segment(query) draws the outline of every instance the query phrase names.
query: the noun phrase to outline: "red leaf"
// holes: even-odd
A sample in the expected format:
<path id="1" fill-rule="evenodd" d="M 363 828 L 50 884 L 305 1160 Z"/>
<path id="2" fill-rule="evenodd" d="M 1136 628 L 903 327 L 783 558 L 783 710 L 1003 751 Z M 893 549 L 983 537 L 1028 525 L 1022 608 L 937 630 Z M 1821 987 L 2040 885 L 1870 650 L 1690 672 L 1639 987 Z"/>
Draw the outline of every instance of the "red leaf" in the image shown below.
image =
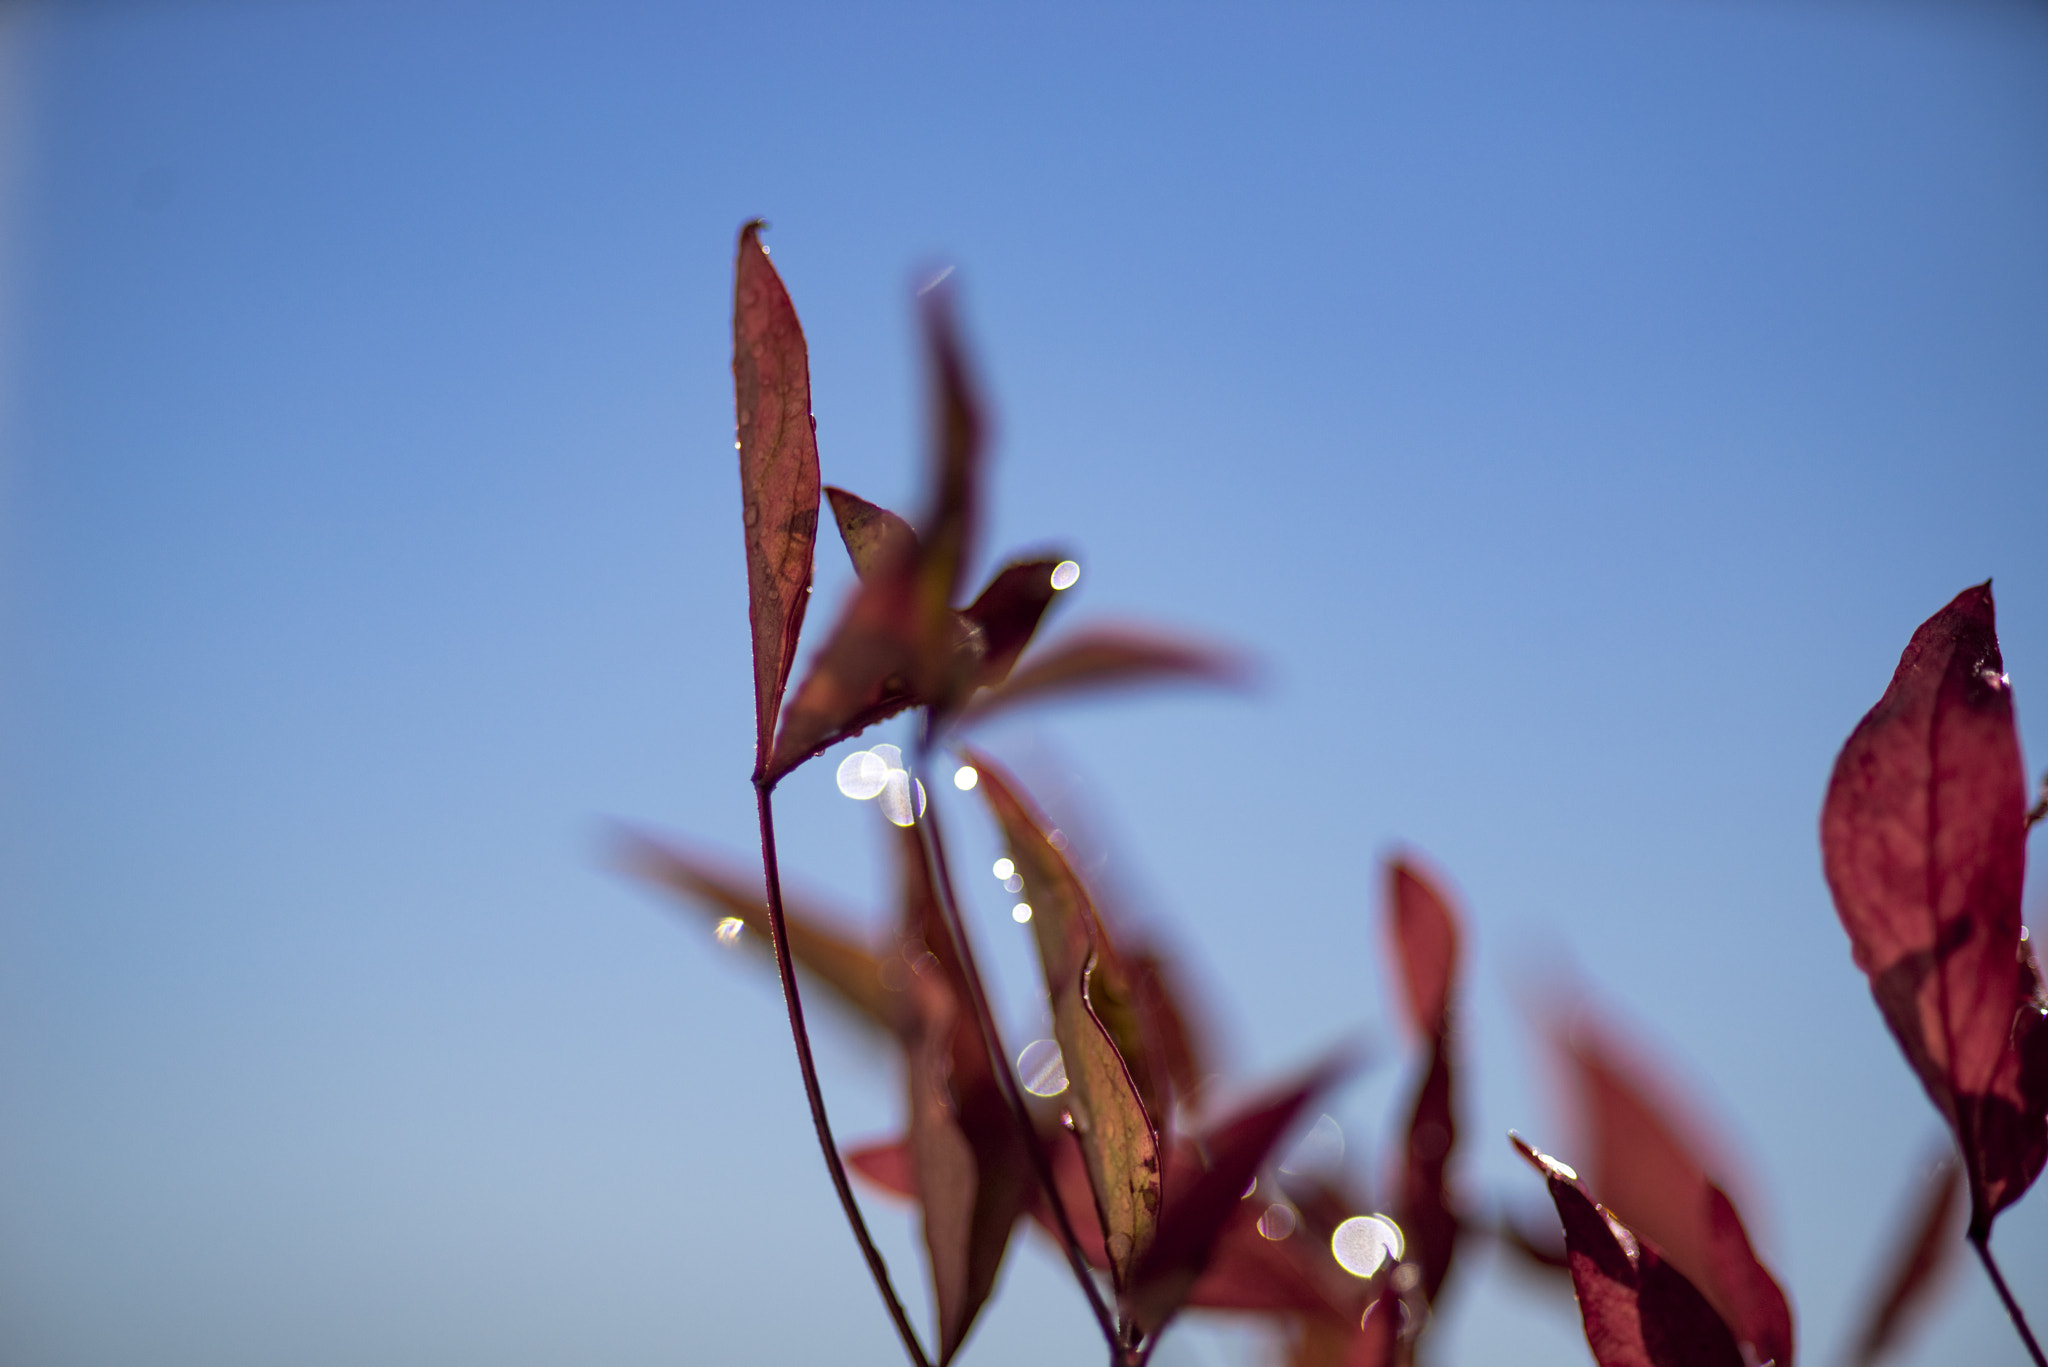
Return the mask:
<path id="1" fill-rule="evenodd" d="M 1113 1281 L 1125 1286 L 1134 1263 L 1151 1242 L 1159 1213 L 1161 1176 L 1156 1125 L 1147 1114 L 1118 1045 L 1092 1005 L 1093 976 L 1107 959 L 1107 940 L 1086 889 L 1057 846 L 1044 819 L 1023 801 L 1009 776 L 986 755 L 968 755 L 981 777 L 978 785 L 1003 831 L 1033 908 L 1031 923 L 1051 1006 L 1054 1031 L 1070 1086 L 1064 1098 L 1078 1137 L 1110 1252 Z"/>
<path id="2" fill-rule="evenodd" d="M 1825 871 L 1857 965 L 1868 977 L 1885 1020 L 1957 1140 L 1971 1185 L 1971 1237 L 1988 1237 L 1993 1218 L 2030 1186 L 2048 1157 L 2048 1014 L 2023 941 L 2020 904 L 2025 862 L 2026 787 L 1988 583 L 1963 592 L 1915 632 L 1884 695 L 1855 729 L 1836 761 L 1821 819 Z"/>
<path id="3" fill-rule="evenodd" d="M 1891 1266 L 1874 1290 L 1862 1318 L 1863 1326 L 1847 1359 L 1855 1367 L 1871 1367 L 1900 1343 L 1911 1323 L 1924 1310 L 1960 1247 L 1965 1208 L 1962 1170 L 1952 1158 L 1932 1166 L 1919 1183 L 1910 1215 L 1896 1227 L 1900 1237 L 1893 1241 Z"/>
<path id="4" fill-rule="evenodd" d="M 1429 1067 L 1419 1088 L 1410 1114 L 1397 1218 L 1406 1240 L 1405 1259 L 1420 1272 L 1419 1290 L 1431 1305 L 1436 1301 L 1451 1264 L 1460 1226 L 1446 1182 L 1447 1161 L 1455 1141 L 1451 1075 L 1447 1039 L 1439 1034 L 1432 1047 Z"/>
<path id="5" fill-rule="evenodd" d="M 1009 676 L 1016 661 L 1034 635 L 1044 615 L 1060 591 L 1052 585 L 1052 575 L 1064 556 L 1013 563 L 997 574 L 962 615 L 979 631 L 984 655 L 975 679 L 979 687 L 1000 686 Z"/>
<path id="6" fill-rule="evenodd" d="M 768 771 L 779 705 L 791 670 L 811 584 L 820 484 L 805 341 L 789 296 L 757 237 L 762 224 L 757 219 L 741 229 L 735 273 L 733 364 L 757 710 L 757 778 Z"/>
<path id="7" fill-rule="evenodd" d="M 916 1027 L 906 1044 L 910 1147 L 939 1324 L 939 1362 L 948 1361 L 958 1349 L 991 1292 L 1014 1225 L 1028 1198 L 1028 1156 L 1000 1091 L 968 1003 L 966 979 L 943 922 L 922 843 L 914 829 L 896 831 L 903 913 L 902 936 Z"/>
<path id="8" fill-rule="evenodd" d="M 1252 1178 L 1310 1101 L 1350 1069 L 1350 1062 L 1339 1060 L 1321 1066 L 1299 1082 L 1280 1089 L 1212 1129 L 1202 1140 L 1209 1159 L 1207 1168 L 1178 1190 L 1171 1191 L 1161 1213 L 1156 1236 L 1137 1262 L 1121 1296 L 1123 1315 L 1145 1334 L 1153 1334 L 1181 1307 L 1210 1263 L 1228 1218 L 1243 1211 L 1242 1198 Z"/>
<path id="9" fill-rule="evenodd" d="M 915 1201 L 919 1197 L 909 1142 L 906 1138 L 874 1143 L 855 1150 L 848 1151 L 843 1155 L 848 1167 L 886 1193 Z"/>
<path id="10" fill-rule="evenodd" d="M 1457 922 L 1446 898 L 1415 863 L 1402 858 L 1388 863 L 1388 932 L 1402 970 L 1401 981 L 1412 1027 L 1426 1040 L 1444 1031 L 1450 996 L 1457 969 L 1460 939 Z"/>
<path id="11" fill-rule="evenodd" d="M 844 928 L 847 919 L 785 895 L 785 919 L 792 958 L 863 1019 L 900 1038 L 909 1028 L 908 1005 L 886 962 L 857 941 L 854 932 Z M 618 856 L 626 870 L 677 895 L 716 919 L 735 918 L 743 924 L 739 943 L 767 954 L 771 945 L 762 879 L 758 868 L 742 872 L 722 862 L 637 833 L 623 832 Z"/>
<path id="12" fill-rule="evenodd" d="M 915 559 L 920 548 L 916 533 L 907 522 L 896 514 L 833 486 L 826 486 L 824 490 L 832 508 L 835 520 L 858 577 L 863 579 Z"/>
<path id="13" fill-rule="evenodd" d="M 1155 1084 L 1163 1079 L 1165 1099 L 1153 1113 L 1171 1116 L 1173 1098 L 1189 1104 L 1198 1096 L 1209 1073 L 1207 1045 L 1185 1003 L 1188 996 L 1169 957 L 1155 945 L 1123 957 L 1130 984 L 1134 1008 L 1145 1033 Z"/>
<path id="14" fill-rule="evenodd" d="M 1446 1183 L 1446 1168 L 1456 1136 L 1449 1051 L 1450 1005 L 1460 951 L 1459 927 L 1446 898 L 1413 862 L 1398 859 L 1388 865 L 1387 929 L 1401 968 L 1401 985 L 1412 1025 L 1430 1045 L 1430 1060 L 1410 1112 L 1398 1215 L 1425 1299 L 1434 1304 L 1452 1262 L 1459 1224 Z"/>
<path id="15" fill-rule="evenodd" d="M 1671 1119 L 1675 1107 L 1642 1078 L 1644 1072 L 1584 1010 L 1558 1040 L 1574 1067 L 1592 1156 L 1591 1183 L 1621 1220 L 1657 1245 L 1668 1260 L 1707 1298 L 1740 1341 L 1752 1344 L 1758 1361 L 1775 1360 L 1779 1367 L 1792 1367 L 1793 1339 L 1790 1309 L 1781 1289 L 1753 1253 L 1738 1215 L 1713 1175 L 1722 1164 L 1702 1159 L 1684 1135 L 1698 1132 L 1699 1126 Z"/>
<path id="16" fill-rule="evenodd" d="M 930 475 L 930 507 L 913 556 L 877 555 L 869 559 L 854 597 L 811 666 L 784 717 L 764 774 L 773 781 L 825 748 L 913 705 L 947 712 L 971 690 L 982 665 L 983 647 L 971 625 L 950 607 L 978 527 L 981 426 L 948 302 L 941 291 L 928 294 L 924 315 L 934 378 L 934 451 Z M 874 520 L 848 502 L 860 548 L 849 542 L 857 566 L 878 540 L 900 542 L 900 531 L 890 526 L 875 533 Z"/>
<path id="17" fill-rule="evenodd" d="M 1665 1260 L 1660 1250 L 1593 1202 L 1570 1169 L 1510 1135 L 1517 1149 L 1545 1178 L 1564 1229 L 1568 1263 L 1589 1344 L 1598 1367 L 1745 1367 L 1733 1334 L 1696 1287 Z"/>
<path id="18" fill-rule="evenodd" d="M 1021 661 L 1003 684 L 980 693 L 961 711 L 962 724 L 983 721 L 990 715 L 1020 703 L 1073 692 L 1158 682 L 1185 681 L 1244 686 L 1250 673 L 1241 659 L 1212 647 L 1139 629 L 1099 627 L 1080 631 Z"/>

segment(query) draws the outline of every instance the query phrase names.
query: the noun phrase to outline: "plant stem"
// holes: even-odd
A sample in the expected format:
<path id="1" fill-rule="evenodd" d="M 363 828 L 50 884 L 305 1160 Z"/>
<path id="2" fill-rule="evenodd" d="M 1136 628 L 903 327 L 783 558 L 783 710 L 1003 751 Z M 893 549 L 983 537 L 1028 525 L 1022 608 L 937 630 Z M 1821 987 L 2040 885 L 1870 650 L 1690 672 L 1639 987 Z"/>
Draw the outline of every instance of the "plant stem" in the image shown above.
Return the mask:
<path id="1" fill-rule="evenodd" d="M 1988 1230 L 1982 1237 L 1971 1235 L 1970 1240 L 1986 1270 L 2017 1332 L 2037 1367 L 2048 1367 L 2048 1360 L 2029 1327 L 2022 1311 L 2007 1285 L 1989 1247 Z"/>
<path id="2" fill-rule="evenodd" d="M 1003 1095 L 1019 1131 L 1041 1191 L 1054 1216 L 1062 1244 L 1076 1278 L 1085 1293 L 1102 1332 L 1120 1361 L 1123 1350 L 1115 1321 L 1086 1262 L 1067 1211 L 1060 1196 L 1034 1124 L 1018 1086 L 1005 1048 L 1000 1038 L 959 909 L 939 824 L 936 800 L 928 800 L 928 810 L 917 819 L 917 828 L 932 866 L 941 913 L 962 968 L 975 1021 Z M 920 771 L 929 771 L 930 746 L 919 744 L 915 767 Z"/>
<path id="3" fill-rule="evenodd" d="M 787 938 L 772 814 L 772 784 L 755 781 L 771 939 L 805 1091 L 822 1153 L 843 1209 L 909 1357 L 917 1367 L 932 1367 L 891 1283 L 887 1267 L 865 1224 L 832 1134 L 807 1031 Z"/>

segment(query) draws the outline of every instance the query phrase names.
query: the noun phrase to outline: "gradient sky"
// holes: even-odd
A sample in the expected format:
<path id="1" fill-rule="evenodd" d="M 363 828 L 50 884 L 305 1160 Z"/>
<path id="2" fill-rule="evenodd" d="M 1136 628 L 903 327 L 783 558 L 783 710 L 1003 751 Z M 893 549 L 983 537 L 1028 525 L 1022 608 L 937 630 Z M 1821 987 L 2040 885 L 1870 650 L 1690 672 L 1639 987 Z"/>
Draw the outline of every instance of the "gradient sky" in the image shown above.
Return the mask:
<path id="1" fill-rule="evenodd" d="M 1414 0 L 1333 7 L 676 5 L 493 3 L 15 4 L 0 25 L 0 1359 L 41 1367 L 892 1362 L 896 1349 L 816 1156 L 773 981 L 607 866 L 607 831 L 620 820 L 749 851 L 751 707 L 728 349 L 732 236 L 759 214 L 809 334 L 825 478 L 903 504 L 922 460 L 910 290 L 952 263 L 999 431 L 991 547 L 1071 545 L 1086 568 L 1068 618 L 1144 617 L 1241 644 L 1265 662 L 1260 693 L 1094 702 L 1003 726 L 988 743 L 1089 813 L 1116 880 L 1211 989 L 1240 1084 L 1358 1039 L 1381 1063 L 1332 1105 L 1363 1173 L 1381 1158 L 1407 1064 L 1379 948 L 1379 858 L 1420 849 L 1459 887 L 1472 929 L 1462 1180 L 1490 1206 L 1541 1201 L 1505 1130 L 1570 1153 L 1527 1004 L 1568 973 L 1663 1059 L 1743 1171 L 1750 1226 L 1796 1302 L 1806 1360 L 1831 1358 L 1939 1126 L 1854 971 L 1819 872 L 1815 821 L 1830 762 L 1919 621 L 1990 576 L 2033 772 L 2048 752 L 2048 11 L 2038 5 L 1777 0 Z M 1473 1246 L 1434 1340 L 1439 1365 L 1589 1361 L 1570 1305 Z M 1095 1362 L 1085 1307 L 1036 1234 L 1019 1242 L 967 1363 Z M 784 785 L 785 865 L 851 908 L 883 902 L 876 813 L 840 798 L 824 761 Z M 1962 1267 L 1910 1363 L 2022 1361 L 1975 1267 Z M 820 1056 L 842 1134 L 886 1134 L 899 1105 L 889 1059 L 825 1023 Z M 2048 1320 L 2048 1192 L 2006 1214 L 1995 1241 L 2037 1321 Z M 974 913 L 1019 1038 L 1034 1028 L 1022 933 L 978 874 Z M 1255 1335 L 1191 1319 L 1159 1353 L 1161 1367 L 1259 1362 Z M 898 1278 L 924 1300 L 907 1216 L 873 1203 Z M 968 868 L 994 857 L 980 810 L 949 792 Z M 849 580 L 838 547 L 821 543 L 819 625 Z"/>

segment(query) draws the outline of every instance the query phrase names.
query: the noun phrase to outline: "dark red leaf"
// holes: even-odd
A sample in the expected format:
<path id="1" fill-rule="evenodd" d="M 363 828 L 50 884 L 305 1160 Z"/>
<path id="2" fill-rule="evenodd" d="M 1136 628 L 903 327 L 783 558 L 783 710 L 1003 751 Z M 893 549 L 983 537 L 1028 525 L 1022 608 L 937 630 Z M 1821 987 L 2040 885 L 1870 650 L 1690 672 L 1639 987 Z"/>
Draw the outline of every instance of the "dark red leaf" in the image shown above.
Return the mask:
<path id="1" fill-rule="evenodd" d="M 915 829 L 896 831 L 902 910 L 902 955 L 907 966 L 915 1029 L 907 1042 L 910 1145 L 939 1322 L 939 1362 L 948 1361 L 958 1349 L 992 1289 L 1014 1225 L 1029 1195 L 1028 1156 L 1000 1091 L 969 1006 L 965 976 L 942 919 L 923 845 Z"/>
<path id="2" fill-rule="evenodd" d="M 785 710 L 767 773 L 775 780 L 825 748 L 914 705 L 930 701 L 932 682 L 926 670 L 928 626 L 918 611 L 915 563 L 874 570 L 861 584 Z"/>
<path id="3" fill-rule="evenodd" d="M 1155 945 L 1124 956 L 1134 1003 L 1146 1037 L 1154 1074 L 1163 1075 L 1169 1097 L 1191 1104 L 1200 1094 L 1210 1070 L 1208 1044 L 1188 1006 L 1189 997 L 1169 957 Z M 1162 1102 L 1153 1114 L 1171 1116 L 1172 1099 Z"/>
<path id="4" fill-rule="evenodd" d="M 1073 692 L 1174 681 L 1244 686 L 1250 674 L 1243 660 L 1215 648 L 1141 629 L 1099 627 L 1082 630 L 1022 660 L 1001 686 L 984 690 L 961 711 L 962 723 L 977 722 L 1017 704 Z"/>
<path id="5" fill-rule="evenodd" d="M 1594 1203 L 1569 1168 L 1510 1135 L 1517 1149 L 1545 1178 L 1564 1230 L 1568 1263 L 1589 1344 L 1598 1367 L 1746 1367 L 1733 1333 L 1695 1286 L 1666 1261 L 1654 1243 L 1638 1235 Z"/>
<path id="6" fill-rule="evenodd" d="M 1092 976 L 1105 959 L 1106 939 L 1087 890 L 1052 839 L 1053 830 L 1022 798 L 1012 779 L 987 756 L 968 755 L 980 775 L 979 785 L 1000 825 L 1033 909 L 1031 923 L 1051 1004 L 1054 1034 L 1070 1085 L 1064 1098 L 1078 1137 L 1110 1252 L 1113 1281 L 1125 1286 L 1135 1261 L 1151 1243 L 1159 1212 L 1161 1178 L 1157 1133 L 1115 1040 L 1094 1009 Z"/>
<path id="7" fill-rule="evenodd" d="M 930 616 L 949 610 L 959 590 L 961 578 L 976 549 L 979 533 L 984 424 L 959 337 L 951 290 L 943 285 L 924 291 L 922 313 L 929 360 L 932 448 L 929 481 L 929 502 L 919 528 L 923 549 L 920 568 L 920 593 L 924 609 Z"/>
<path id="8" fill-rule="evenodd" d="M 1870 1367 L 1899 1345 L 1913 1321 L 1926 1308 L 1963 1243 L 1962 1237 L 1965 1212 L 1963 1173 L 1952 1157 L 1932 1166 L 1920 1182 L 1907 1218 L 1897 1225 L 1899 1237 L 1891 1242 L 1891 1261 L 1884 1277 L 1874 1288 L 1848 1361 L 1855 1367 Z"/>
<path id="9" fill-rule="evenodd" d="M 848 919 L 785 894 L 785 918 L 792 958 L 863 1019 L 900 1038 L 909 1028 L 909 1010 L 902 989 L 908 978 L 860 943 L 854 931 L 844 928 Z M 679 896 L 717 920 L 730 917 L 743 923 L 738 942 L 766 956 L 771 948 L 762 878 L 758 868 L 743 872 L 726 863 L 641 834 L 626 832 L 620 836 L 619 860 L 628 871 Z"/>
<path id="10" fill-rule="evenodd" d="M 1140 1258 L 1124 1287 L 1121 1302 L 1124 1316 L 1146 1334 L 1155 1333 L 1185 1302 L 1211 1260 L 1227 1220 L 1244 1209 L 1242 1198 L 1253 1177 L 1310 1101 L 1350 1070 L 1351 1063 L 1340 1059 L 1321 1066 L 1296 1083 L 1282 1087 L 1211 1130 L 1202 1138 L 1209 1165 L 1182 1188 L 1171 1191 L 1161 1214 L 1156 1237 Z"/>
<path id="11" fill-rule="evenodd" d="M 1426 1041 L 1442 1033 L 1458 963 L 1460 938 L 1457 921 L 1445 896 L 1413 861 L 1401 858 L 1388 863 L 1388 933 L 1402 971 L 1401 983 L 1412 1026 Z"/>
<path id="12" fill-rule="evenodd" d="M 915 1201 L 918 1195 L 910 1144 L 907 1138 L 870 1144 L 858 1149 L 845 1152 L 843 1156 L 849 1168 L 880 1189 L 890 1194 Z"/>
<path id="13" fill-rule="evenodd" d="M 793 664 L 812 577 L 820 485 L 805 341 L 792 303 L 758 236 L 762 224 L 755 220 L 741 229 L 735 273 L 733 366 L 756 693 L 758 777 L 768 772 L 778 708 Z"/>
<path id="14" fill-rule="evenodd" d="M 980 632 L 983 657 L 975 682 L 982 687 L 1000 686 L 1008 677 L 1018 658 L 1033 637 L 1047 609 L 1060 593 L 1052 585 L 1052 574 L 1065 557 L 1054 557 L 1015 563 L 1000 571 L 962 615 Z"/>
<path id="15" fill-rule="evenodd" d="M 1403 1359 L 1399 1356 L 1405 1313 L 1399 1291 L 1388 1282 L 1359 1321 L 1304 1318 L 1290 1346 L 1287 1367 L 1394 1367 Z"/>
<path id="16" fill-rule="evenodd" d="M 938 290 L 927 294 L 924 314 L 934 379 L 934 450 L 929 478 L 930 506 L 913 556 L 880 555 L 859 566 L 875 540 L 899 542 L 901 530 L 884 525 L 847 502 L 862 548 L 848 542 L 862 581 L 788 707 L 764 772 L 775 780 L 823 749 L 913 705 L 948 712 L 971 691 L 982 667 L 983 643 L 972 625 L 950 606 L 977 535 L 982 427 L 946 295 Z"/>
<path id="17" fill-rule="evenodd" d="M 1857 965 L 1867 976 L 1887 1024 L 1956 1138 L 1971 1184 L 1973 1237 L 1988 1237 L 1992 1220 L 2034 1181 L 2048 1155 L 2048 1005 L 2031 979 L 2021 919 L 2027 793 L 2013 717 L 2013 704 L 1996 637 L 1994 601 L 1988 583 L 1963 592 L 1915 632 L 1884 695 L 1854 730 L 1837 760 L 1823 809 L 1821 831 L 1826 874 Z"/>
<path id="18" fill-rule="evenodd" d="M 1414 861 L 1403 859 L 1388 864 L 1387 932 L 1401 970 L 1400 984 L 1412 1025 L 1430 1047 L 1429 1063 L 1410 1111 L 1397 1217 L 1407 1239 L 1407 1260 L 1417 1268 L 1424 1299 L 1433 1304 L 1449 1271 L 1460 1226 L 1446 1181 L 1446 1169 L 1456 1136 L 1449 1045 L 1450 1007 L 1460 953 L 1459 925 L 1446 897 Z"/>
<path id="19" fill-rule="evenodd" d="M 831 505 L 836 523 L 857 575 L 862 579 L 916 559 L 920 549 L 918 538 L 908 522 L 888 510 L 868 502 L 842 489 L 827 485 L 824 491 Z"/>
<path id="20" fill-rule="evenodd" d="M 1430 1062 L 1410 1112 L 1397 1219 L 1406 1239 L 1405 1260 L 1417 1269 L 1420 1279 L 1418 1285 L 1425 1300 L 1434 1305 L 1452 1263 L 1460 1224 L 1446 1182 L 1447 1162 L 1455 1141 L 1451 1071 L 1446 1037 L 1438 1034 L 1431 1049 Z"/>
<path id="21" fill-rule="evenodd" d="M 1792 1367 L 1793 1341 L 1790 1307 L 1777 1283 L 1754 1255 L 1738 1215 L 1717 1181 L 1726 1181 L 1724 1160 L 1701 1158 L 1697 1122 L 1673 1120 L 1681 1109 L 1647 1080 L 1647 1073 L 1588 1012 L 1582 1011 L 1558 1040 L 1574 1071 L 1591 1152 L 1590 1183 L 1610 1209 L 1631 1228 L 1656 1244 L 1665 1258 L 1705 1296 L 1741 1342 L 1752 1344 L 1758 1361 L 1775 1360 L 1779 1367 Z"/>

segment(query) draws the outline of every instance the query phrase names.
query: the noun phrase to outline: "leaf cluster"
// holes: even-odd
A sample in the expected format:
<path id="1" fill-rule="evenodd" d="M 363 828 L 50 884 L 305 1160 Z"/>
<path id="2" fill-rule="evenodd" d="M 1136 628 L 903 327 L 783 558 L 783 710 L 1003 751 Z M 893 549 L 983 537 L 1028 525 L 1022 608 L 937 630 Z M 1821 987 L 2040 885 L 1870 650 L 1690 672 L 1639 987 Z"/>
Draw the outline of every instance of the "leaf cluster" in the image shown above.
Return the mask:
<path id="1" fill-rule="evenodd" d="M 629 838 L 630 867 L 717 918 L 721 936 L 773 952 L 825 1162 L 912 1362 L 947 1364 L 967 1343 L 1019 1225 L 1035 1224 L 1062 1249 L 1116 1365 L 1139 1367 L 1184 1309 L 1259 1316 L 1278 1328 L 1292 1367 L 1391 1367 L 1416 1361 L 1465 1241 L 1496 1238 L 1549 1285 L 1575 1295 L 1594 1360 L 1603 1367 L 1793 1367 L 1795 1340 L 1791 1301 L 1752 1246 L 1732 1193 L 1742 1186 L 1646 1061 L 1581 1002 L 1554 1014 L 1546 1032 L 1580 1130 L 1581 1171 L 1511 1135 L 1555 1206 L 1557 1232 L 1541 1232 L 1515 1201 L 1482 1200 L 1456 1180 L 1464 927 L 1443 879 L 1412 854 L 1385 864 L 1382 927 L 1417 1061 L 1393 1170 L 1377 1184 L 1339 1167 L 1286 1163 L 1286 1140 L 1358 1063 L 1343 1051 L 1227 1110 L 1214 1105 L 1212 1024 L 1167 950 L 1116 915 L 1075 865 L 1066 838 L 1009 768 L 965 739 L 989 715 L 1084 689 L 1172 680 L 1232 684 L 1246 676 L 1237 656 L 1165 633 L 1100 627 L 1033 644 L 1076 567 L 1063 553 L 1013 560 L 967 599 L 967 573 L 979 551 L 987 428 L 946 290 L 921 295 L 933 434 L 916 522 L 821 481 L 802 327 L 753 223 L 741 230 L 735 275 L 734 374 L 756 700 L 755 784 L 764 850 L 760 877 L 668 840 Z M 2032 823 L 1988 584 L 1966 591 L 1914 633 L 1890 686 L 1844 745 L 1822 808 L 1821 849 L 1838 912 L 1885 1020 L 1953 1136 L 1956 1154 L 1922 1182 L 1847 1358 L 1870 1364 L 1892 1349 L 1953 1255 L 1966 1194 L 1967 1233 L 2037 1362 L 2042 1358 L 1988 1250 L 1994 1217 L 2023 1195 L 2048 1159 L 2048 1000 L 2019 916 L 2027 831 Z M 915 712 L 916 743 L 884 831 L 896 870 L 893 930 L 872 944 L 839 915 L 783 897 L 771 818 L 775 785 L 825 749 L 903 712 Z M 999 1032 L 952 881 L 942 807 L 920 781 L 948 744 L 986 805 L 1022 888 L 1052 1029 L 1025 1079 Z M 830 1133 L 804 1023 L 797 968 L 902 1057 L 903 1132 L 843 1153 Z M 937 1322 L 930 1351 L 910 1324 L 846 1179 L 848 1170 L 918 1206 Z M 791 693 L 824 499 L 858 580 Z"/>

